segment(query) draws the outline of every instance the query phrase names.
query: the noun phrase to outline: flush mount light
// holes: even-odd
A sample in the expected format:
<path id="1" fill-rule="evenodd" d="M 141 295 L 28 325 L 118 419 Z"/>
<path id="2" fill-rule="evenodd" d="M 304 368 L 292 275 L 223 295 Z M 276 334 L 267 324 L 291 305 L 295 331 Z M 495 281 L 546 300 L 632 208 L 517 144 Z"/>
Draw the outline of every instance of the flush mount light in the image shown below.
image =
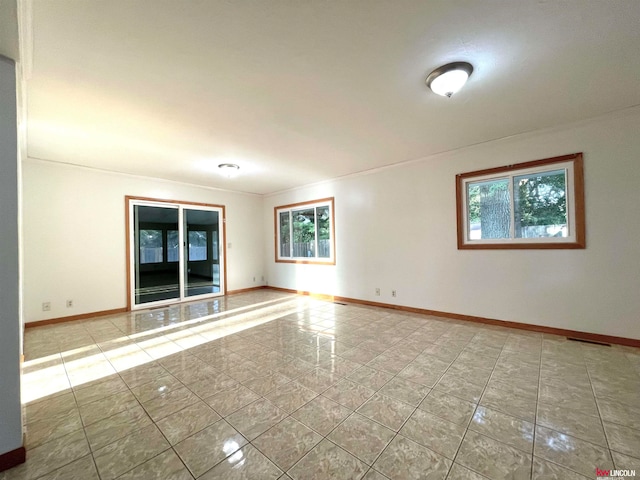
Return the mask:
<path id="1" fill-rule="evenodd" d="M 450 97 L 462 88 L 473 71 L 473 67 L 470 63 L 464 62 L 454 62 L 440 67 L 431 72 L 426 79 L 427 86 L 435 93 L 442 96 Z"/>
<path id="2" fill-rule="evenodd" d="M 240 167 L 236 164 L 227 163 L 223 163 L 218 165 L 219 170 L 222 175 L 228 178 L 230 178 L 236 175 Z"/>

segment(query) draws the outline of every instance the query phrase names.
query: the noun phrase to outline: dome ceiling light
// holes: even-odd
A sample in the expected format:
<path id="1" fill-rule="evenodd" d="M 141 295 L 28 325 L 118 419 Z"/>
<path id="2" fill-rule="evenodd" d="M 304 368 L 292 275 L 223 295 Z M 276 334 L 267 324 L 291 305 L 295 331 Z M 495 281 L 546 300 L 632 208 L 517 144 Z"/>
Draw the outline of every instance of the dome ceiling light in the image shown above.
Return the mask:
<path id="1" fill-rule="evenodd" d="M 236 164 L 227 163 L 223 163 L 218 165 L 219 170 L 220 168 L 220 173 L 224 176 L 228 178 L 231 178 L 237 175 L 238 172 L 240 167 Z"/>
<path id="2" fill-rule="evenodd" d="M 473 71 L 473 67 L 470 63 L 464 62 L 454 62 L 442 66 L 431 72 L 426 79 L 427 86 L 435 93 L 442 96 L 450 97 L 462 88 Z"/>

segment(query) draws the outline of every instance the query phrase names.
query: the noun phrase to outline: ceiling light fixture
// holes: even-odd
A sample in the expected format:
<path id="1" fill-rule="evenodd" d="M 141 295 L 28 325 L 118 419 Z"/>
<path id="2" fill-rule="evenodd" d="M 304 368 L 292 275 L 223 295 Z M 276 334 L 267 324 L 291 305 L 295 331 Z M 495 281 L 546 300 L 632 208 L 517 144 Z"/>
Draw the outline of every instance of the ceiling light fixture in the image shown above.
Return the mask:
<path id="1" fill-rule="evenodd" d="M 228 178 L 234 177 L 237 174 L 240 167 L 236 164 L 227 163 L 223 163 L 218 165 L 219 170 L 220 168 L 220 173 L 224 176 Z"/>
<path id="2" fill-rule="evenodd" d="M 473 67 L 470 63 L 464 62 L 454 62 L 440 67 L 431 72 L 426 79 L 427 86 L 435 93 L 442 96 L 450 97 L 462 88 L 473 71 Z"/>

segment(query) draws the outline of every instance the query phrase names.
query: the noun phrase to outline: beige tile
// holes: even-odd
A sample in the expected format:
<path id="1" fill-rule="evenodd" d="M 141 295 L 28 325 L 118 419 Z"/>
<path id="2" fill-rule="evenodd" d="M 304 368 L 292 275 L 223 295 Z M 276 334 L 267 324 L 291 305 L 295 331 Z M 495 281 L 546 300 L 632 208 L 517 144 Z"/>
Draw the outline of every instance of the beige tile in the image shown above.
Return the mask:
<path id="1" fill-rule="evenodd" d="M 325 369 L 319 367 L 296 378 L 296 381 L 307 388 L 319 394 L 340 381 L 342 377 Z"/>
<path id="2" fill-rule="evenodd" d="M 466 401 L 452 395 L 436 390 L 432 390 L 428 395 L 421 403 L 418 408 L 444 419 L 462 426 L 467 426 L 476 408 L 476 404 Z"/>
<path id="3" fill-rule="evenodd" d="M 320 364 L 320 368 L 325 370 L 334 375 L 341 377 L 347 376 L 363 365 L 339 356 L 335 356 L 327 361 Z"/>
<path id="4" fill-rule="evenodd" d="M 218 413 L 223 416 L 226 416 L 236 411 L 254 401 L 260 398 L 260 396 L 239 383 L 230 388 L 205 399 L 205 402 L 213 408 Z"/>
<path id="5" fill-rule="evenodd" d="M 627 470 L 632 469 L 636 469 L 636 476 L 640 470 L 640 454 L 634 457 L 630 456 L 614 451 L 611 452 L 616 469 L 623 469 Z"/>
<path id="6" fill-rule="evenodd" d="M 89 454 L 90 451 L 83 431 L 79 430 L 68 435 L 47 442 L 29 451 L 26 462 L 12 469 L 0 473 L 0 479 L 5 480 L 33 480 L 56 470 Z"/>
<path id="7" fill-rule="evenodd" d="M 161 394 L 141 404 L 152 419 L 157 421 L 182 409 L 199 401 L 200 400 L 195 394 L 185 387 L 184 387 Z"/>
<path id="8" fill-rule="evenodd" d="M 474 364 L 466 364 L 454 362 L 447 371 L 447 373 L 461 377 L 473 383 L 482 384 L 487 383 L 493 371 L 490 369 L 480 367 Z"/>
<path id="9" fill-rule="evenodd" d="M 369 367 L 365 365 L 356 370 L 346 377 L 348 379 L 373 390 L 378 390 L 384 386 L 389 381 L 393 378 L 393 375 L 387 372 Z"/>
<path id="10" fill-rule="evenodd" d="M 592 477 L 595 466 L 602 469 L 608 469 L 612 467 L 613 463 L 608 449 L 596 445 L 544 427 L 537 426 L 534 447 L 534 455 L 560 465 L 587 476 Z"/>
<path id="11" fill-rule="evenodd" d="M 433 371 L 425 369 L 425 367 L 414 363 L 411 363 L 398 373 L 398 377 L 431 388 L 438 382 L 444 372 L 439 370 Z"/>
<path id="12" fill-rule="evenodd" d="M 361 415 L 354 413 L 329 434 L 327 438 L 341 447 L 367 464 L 371 465 L 395 435 L 395 432 Z"/>
<path id="13" fill-rule="evenodd" d="M 25 420 L 27 424 L 42 420 L 45 420 L 51 417 L 61 415 L 77 409 L 77 407 L 74 394 L 70 391 L 64 394 L 42 400 L 35 403 L 26 404 L 25 409 Z"/>
<path id="14" fill-rule="evenodd" d="M 227 369 L 224 373 L 239 382 L 245 382 L 264 375 L 260 373 L 260 366 L 254 362 L 247 360 L 238 363 L 231 366 L 231 368 Z"/>
<path id="15" fill-rule="evenodd" d="M 640 430 L 629 428 L 625 426 L 604 421 L 604 426 L 610 449 L 625 454 L 635 456 L 640 456 Z"/>
<path id="16" fill-rule="evenodd" d="M 430 480 L 444 480 L 451 465 L 451 461 L 444 457 L 398 434 L 383 452 L 374 464 L 373 468 L 391 479 L 407 479 L 427 478 Z"/>
<path id="17" fill-rule="evenodd" d="M 102 480 L 111 480 L 146 462 L 170 447 L 155 425 L 151 425 L 147 427 L 112 443 L 94 452 L 94 458 L 99 473 Z"/>
<path id="18" fill-rule="evenodd" d="M 366 364 L 368 366 L 375 369 L 384 371 L 391 374 L 396 375 L 406 367 L 412 360 L 408 358 L 398 358 L 386 353 L 383 353 Z"/>
<path id="19" fill-rule="evenodd" d="M 484 389 L 484 384 L 475 383 L 467 379 L 447 372 L 439 381 L 434 388 L 439 391 L 453 395 L 473 403 L 477 403 Z"/>
<path id="20" fill-rule="evenodd" d="M 69 363 L 64 363 L 71 386 L 76 389 L 90 383 L 102 378 L 109 377 L 116 374 L 116 371 L 103 355 L 92 355 L 82 359 L 75 360 Z"/>
<path id="21" fill-rule="evenodd" d="M 457 463 L 455 463 L 452 467 L 447 477 L 447 480 L 484 480 L 487 478 Z"/>
<path id="22" fill-rule="evenodd" d="M 307 372 L 313 370 L 317 365 L 297 359 L 294 361 L 290 361 L 278 366 L 273 368 L 273 370 L 292 379 L 296 378 Z"/>
<path id="23" fill-rule="evenodd" d="M 480 405 L 517 417 L 529 422 L 535 421 L 536 405 L 536 401 L 533 397 L 510 394 L 504 391 L 488 387 L 485 391 L 480 402 Z"/>
<path id="24" fill-rule="evenodd" d="M 560 387 L 548 387 L 547 384 L 543 384 L 540 392 L 539 401 L 542 403 L 557 406 L 584 415 L 599 416 L 595 398 L 590 391 L 579 388 L 572 388 L 568 385 L 564 384 Z"/>
<path id="25" fill-rule="evenodd" d="M 364 348 L 358 347 L 353 347 L 341 353 L 340 352 L 340 356 L 348 360 L 361 364 L 365 364 L 374 359 L 379 354 L 372 351 Z"/>
<path id="26" fill-rule="evenodd" d="M 538 457 L 534 457 L 533 460 L 532 480 L 585 480 L 594 476 L 586 477 L 566 468 Z M 595 473 L 595 465 L 594 467 L 594 475 Z"/>
<path id="27" fill-rule="evenodd" d="M 87 385 L 83 385 L 74 391 L 78 405 L 82 406 L 123 391 L 127 390 L 127 386 L 119 375 L 113 375 L 95 383 Z"/>
<path id="28" fill-rule="evenodd" d="M 30 450 L 49 441 L 59 437 L 67 435 L 75 431 L 82 429 L 82 422 L 77 409 L 74 408 L 64 413 L 27 424 L 24 429 L 26 436 L 25 447 Z"/>
<path id="29" fill-rule="evenodd" d="M 431 390 L 429 388 L 419 384 L 414 383 L 399 377 L 395 377 L 380 389 L 378 393 L 397 399 L 416 408 Z"/>
<path id="30" fill-rule="evenodd" d="M 100 345 L 106 357 L 118 372 L 129 369 L 135 366 L 143 365 L 148 363 L 153 360 L 150 356 L 134 343 L 112 343 L 107 346 Z"/>
<path id="31" fill-rule="evenodd" d="M 582 414 L 562 407 L 541 403 L 538 404 L 537 424 L 581 439 L 607 448 L 607 444 L 600 418 Z"/>
<path id="32" fill-rule="evenodd" d="M 238 451 L 241 447 L 247 443 L 246 439 L 224 420 L 221 420 L 206 428 L 187 438 L 175 446 L 175 450 L 195 477 L 198 477 L 229 456 Z"/>
<path id="33" fill-rule="evenodd" d="M 322 440 L 321 436 L 292 417 L 288 417 L 262 434 L 252 442 L 256 447 L 281 469 L 285 471 L 291 467 L 310 450 Z"/>
<path id="34" fill-rule="evenodd" d="M 115 441 L 131 434 L 152 424 L 151 420 L 143 409 L 140 406 L 127 410 L 87 426 L 85 430 L 88 439 L 91 446 L 94 451 Z"/>
<path id="35" fill-rule="evenodd" d="M 218 372 L 214 374 L 205 375 L 195 382 L 186 384 L 187 388 L 203 399 L 209 397 L 225 390 L 228 390 L 239 383 L 224 373 Z"/>
<path id="36" fill-rule="evenodd" d="M 123 411 L 135 408 L 141 406 L 131 392 L 128 389 L 85 405 L 80 406 L 80 414 L 84 425 L 87 426 Z"/>
<path id="37" fill-rule="evenodd" d="M 99 478 L 92 455 L 87 455 L 64 466 L 40 478 L 39 480 L 99 480 Z"/>
<path id="38" fill-rule="evenodd" d="M 640 430 L 640 400 L 640 392 L 633 395 L 635 402 L 631 402 L 625 403 L 618 401 L 613 397 L 606 397 L 602 396 L 597 398 L 597 402 L 602 420 L 623 425 Z"/>
<path id="39" fill-rule="evenodd" d="M 349 380 L 344 379 L 324 392 L 323 396 L 331 399 L 352 410 L 354 410 L 368 400 L 375 392 L 372 390 Z"/>
<path id="40" fill-rule="evenodd" d="M 523 420 L 483 406 L 479 406 L 476 411 L 469 426 L 469 429 L 521 450 L 526 453 L 531 454 L 533 450 L 534 425 Z"/>
<path id="41" fill-rule="evenodd" d="M 132 388 L 142 385 L 167 374 L 167 370 L 159 364 L 155 362 L 151 362 L 149 363 L 138 366 L 119 372 L 120 375 L 127 385 Z"/>
<path id="42" fill-rule="evenodd" d="M 154 480 L 158 479 L 167 480 L 192 480 L 193 478 L 180 459 L 173 450 L 169 449 L 159 455 L 131 470 L 118 478 L 118 480 Z"/>
<path id="43" fill-rule="evenodd" d="M 465 432 L 465 428 L 436 416 L 422 410 L 418 409 L 410 417 L 400 431 L 400 434 L 426 447 L 435 452 L 448 458 L 453 459 L 461 442 Z"/>
<path id="44" fill-rule="evenodd" d="M 486 388 L 496 390 L 508 395 L 514 395 L 529 398 L 536 401 L 538 397 L 538 383 L 516 377 L 511 379 L 506 382 L 498 380 L 492 377 L 488 383 Z"/>
<path id="45" fill-rule="evenodd" d="M 139 401 L 143 403 L 160 396 L 184 387 L 184 385 L 173 376 L 169 374 L 168 374 L 158 377 L 142 385 L 132 388 L 131 391 Z"/>
<path id="46" fill-rule="evenodd" d="M 277 388 L 284 385 L 290 381 L 289 377 L 276 373 L 272 373 L 265 376 L 255 378 L 243 383 L 243 385 L 259 395 L 265 395 Z M 299 381 L 309 388 L 314 389 L 307 385 L 298 378 Z"/>
<path id="47" fill-rule="evenodd" d="M 363 478 L 363 480 L 389 480 L 385 476 L 373 469 L 370 469 Z"/>
<path id="48" fill-rule="evenodd" d="M 157 422 L 157 426 L 165 436 L 171 445 L 175 445 L 189 436 L 220 420 L 221 417 L 212 409 L 203 402 L 200 401 L 164 418 Z"/>
<path id="49" fill-rule="evenodd" d="M 280 478 L 283 472 L 252 445 L 247 445 L 228 457 L 202 476 L 200 480 L 215 480 L 219 479 L 232 480 L 252 480 L 256 479 L 273 480 Z"/>
<path id="50" fill-rule="evenodd" d="M 233 426 L 244 436 L 251 441 L 284 419 L 287 415 L 285 411 L 280 409 L 266 399 L 262 398 L 246 406 L 227 417 L 228 422 Z"/>
<path id="51" fill-rule="evenodd" d="M 295 380 L 282 386 L 277 388 L 265 396 L 269 401 L 278 407 L 289 413 L 291 413 L 310 401 L 318 395 L 316 392 L 305 387 L 300 383 Z"/>
<path id="52" fill-rule="evenodd" d="M 314 399 L 293 413 L 292 416 L 298 420 L 322 435 L 327 435 L 331 430 L 351 414 L 353 411 L 323 396 L 319 396 Z"/>
<path id="53" fill-rule="evenodd" d="M 295 465 L 292 469 L 287 472 L 293 480 L 324 480 L 330 478 L 336 480 L 358 480 L 364 476 L 368 468 L 364 463 L 338 446 L 327 440 L 324 440 L 315 447 Z"/>
<path id="54" fill-rule="evenodd" d="M 376 393 L 374 396 L 358 408 L 357 412 L 397 432 L 414 410 L 414 407 L 390 397 Z"/>
<path id="55" fill-rule="evenodd" d="M 456 462 L 474 471 L 492 479 L 501 480 L 505 479 L 524 480 L 530 478 L 532 456 L 512 447 L 472 431 L 468 431 L 463 441 L 456 458 Z"/>

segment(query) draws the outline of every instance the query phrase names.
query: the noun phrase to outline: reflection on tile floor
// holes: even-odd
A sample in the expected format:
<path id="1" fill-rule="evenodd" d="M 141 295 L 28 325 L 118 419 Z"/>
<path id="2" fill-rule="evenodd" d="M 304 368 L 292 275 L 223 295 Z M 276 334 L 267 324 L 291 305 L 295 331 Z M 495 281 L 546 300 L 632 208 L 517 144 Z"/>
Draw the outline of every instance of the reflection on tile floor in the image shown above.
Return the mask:
<path id="1" fill-rule="evenodd" d="M 26 330 L 23 398 L 26 429 L 27 463 L 0 474 L 0 480 L 21 479 L 311 479 L 529 479 L 594 478 L 595 470 L 640 468 L 640 349 L 616 346 L 608 347 L 569 341 L 561 337 L 357 305 L 345 305 L 265 290 L 201 302 Z"/>

